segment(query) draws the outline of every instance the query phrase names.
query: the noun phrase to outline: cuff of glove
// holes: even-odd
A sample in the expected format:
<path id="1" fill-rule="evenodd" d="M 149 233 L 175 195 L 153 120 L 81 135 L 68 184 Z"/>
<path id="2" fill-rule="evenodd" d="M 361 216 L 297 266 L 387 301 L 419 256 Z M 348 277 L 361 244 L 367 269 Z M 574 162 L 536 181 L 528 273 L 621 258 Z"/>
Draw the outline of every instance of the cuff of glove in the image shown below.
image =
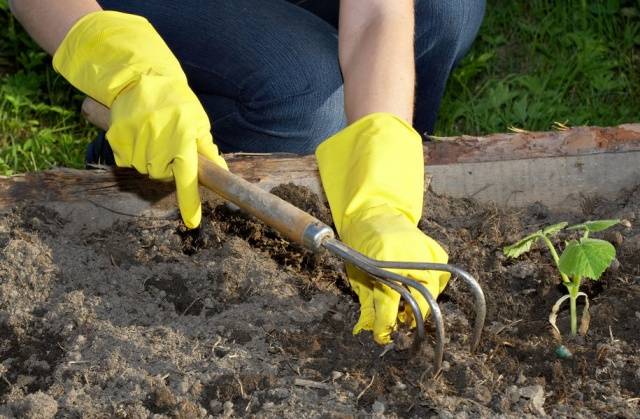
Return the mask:
<path id="1" fill-rule="evenodd" d="M 375 113 L 363 117 L 321 144 L 316 151 L 321 180 L 331 208 L 334 221 L 339 233 L 343 230 L 356 213 L 366 209 L 384 205 L 392 207 L 405 214 L 412 223 L 416 224 L 421 216 L 424 190 L 424 161 L 421 137 L 413 128 L 402 119 L 389 113 Z"/>

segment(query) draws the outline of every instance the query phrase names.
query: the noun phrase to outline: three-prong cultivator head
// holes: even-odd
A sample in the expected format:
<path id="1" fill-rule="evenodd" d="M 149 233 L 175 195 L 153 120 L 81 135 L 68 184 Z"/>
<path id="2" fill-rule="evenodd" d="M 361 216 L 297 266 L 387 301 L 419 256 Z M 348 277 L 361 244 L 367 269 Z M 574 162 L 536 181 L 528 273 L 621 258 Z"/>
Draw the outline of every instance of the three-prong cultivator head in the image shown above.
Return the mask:
<path id="1" fill-rule="evenodd" d="M 387 270 L 388 269 L 417 270 L 446 271 L 456 276 L 464 281 L 470 289 L 474 297 L 474 305 L 475 317 L 470 349 L 473 353 L 479 344 L 486 315 L 486 304 L 483 291 L 476 279 L 467 272 L 453 265 L 448 264 L 382 261 L 369 258 L 342 243 L 334 238 L 330 237 L 322 240 L 322 246 L 330 252 L 367 273 L 374 279 L 390 287 L 399 293 L 412 310 L 416 321 L 416 331 L 415 344 L 421 343 L 425 337 L 424 317 L 416 300 L 410 291 L 412 288 L 418 291 L 428 303 L 435 328 L 434 375 L 440 371 L 443 362 L 445 335 L 444 322 L 440 308 L 436 300 L 422 283 L 412 279 Z"/>
<path id="2" fill-rule="evenodd" d="M 422 342 L 425 337 L 424 317 L 416 300 L 411 293 L 411 289 L 417 290 L 424 298 L 429 305 L 436 332 L 436 341 L 434 367 L 434 375 L 441 370 L 444 352 L 445 330 L 441 311 L 435 299 L 422 283 L 390 271 L 388 269 L 445 271 L 459 277 L 470 287 L 475 299 L 475 318 L 471 343 L 471 351 L 475 350 L 479 343 L 485 319 L 486 311 L 485 297 L 479 284 L 470 274 L 455 266 L 447 264 L 383 261 L 371 259 L 353 249 L 336 239 L 331 228 L 314 217 L 287 202 L 232 174 L 201 157 L 199 163 L 199 177 L 200 183 L 277 230 L 285 237 L 300 244 L 313 251 L 325 250 L 367 273 L 374 279 L 397 291 L 411 308 L 416 320 L 416 343 Z"/>

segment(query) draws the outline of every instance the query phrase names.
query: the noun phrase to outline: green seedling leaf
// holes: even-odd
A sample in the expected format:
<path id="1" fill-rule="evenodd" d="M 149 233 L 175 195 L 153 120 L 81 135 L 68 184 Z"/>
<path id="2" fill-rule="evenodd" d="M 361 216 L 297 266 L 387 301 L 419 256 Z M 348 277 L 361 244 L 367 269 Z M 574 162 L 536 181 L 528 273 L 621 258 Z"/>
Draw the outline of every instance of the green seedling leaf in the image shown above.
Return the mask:
<path id="1" fill-rule="evenodd" d="M 614 246 L 609 242 L 602 240 L 590 238 L 583 238 L 578 241 L 572 240 L 567 245 L 559 260 L 559 268 L 562 273 L 571 277 L 576 276 L 589 278 L 595 280 L 599 279 L 603 272 L 607 269 L 614 259 L 616 252 Z"/>
<path id="2" fill-rule="evenodd" d="M 545 228 L 541 231 L 541 234 L 548 237 L 552 236 L 556 234 L 567 226 L 569 224 L 566 222 L 561 222 L 556 224 L 549 226 Z"/>
<path id="3" fill-rule="evenodd" d="M 589 231 L 590 232 L 597 232 L 605 230 L 621 222 L 619 219 L 608 219 L 606 220 L 602 220 L 586 221 L 586 222 L 571 226 L 566 229 L 571 230 L 576 230 L 580 229 Z"/>
<path id="4" fill-rule="evenodd" d="M 537 231 L 527 236 L 513 244 L 503 248 L 503 252 L 507 257 L 516 258 L 530 250 L 533 244 L 544 236 L 553 236 L 567 226 L 568 222 L 561 222 Z"/>
<path id="5" fill-rule="evenodd" d="M 530 250 L 532 245 L 541 237 L 541 230 L 527 236 L 515 243 L 511 245 L 507 246 L 503 248 L 503 252 L 507 257 L 516 258 Z"/>

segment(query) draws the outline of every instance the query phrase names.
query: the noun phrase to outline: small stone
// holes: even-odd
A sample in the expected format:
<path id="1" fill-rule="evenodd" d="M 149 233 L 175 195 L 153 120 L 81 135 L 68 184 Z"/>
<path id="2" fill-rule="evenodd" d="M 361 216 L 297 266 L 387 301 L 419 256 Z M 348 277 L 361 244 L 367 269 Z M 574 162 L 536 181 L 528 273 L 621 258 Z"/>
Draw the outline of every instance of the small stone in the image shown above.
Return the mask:
<path id="1" fill-rule="evenodd" d="M 542 386 L 540 385 L 533 385 L 531 386 L 523 387 L 519 389 L 520 395 L 525 398 L 530 399 L 536 398 L 540 395 L 544 396 L 544 390 Z"/>
<path id="2" fill-rule="evenodd" d="M 546 414 L 543 407 L 545 400 L 544 390 L 542 386 L 538 385 L 533 387 L 538 387 L 535 392 L 530 399 L 530 406 L 532 411 L 536 414 L 540 416 L 546 416 Z"/>
<path id="3" fill-rule="evenodd" d="M 78 335 L 76 338 L 76 344 L 79 345 L 84 345 L 86 342 L 86 337 L 83 335 Z"/>
<path id="4" fill-rule="evenodd" d="M 384 414 L 385 410 L 385 404 L 379 401 L 375 401 L 372 406 L 372 413 L 375 414 L 380 415 Z"/>
<path id="5" fill-rule="evenodd" d="M 394 391 L 401 392 L 406 390 L 407 389 L 407 385 L 401 382 L 396 382 L 396 384 L 392 387 L 392 391 Z"/>
<path id="6" fill-rule="evenodd" d="M 481 403 L 486 404 L 490 402 L 492 398 L 492 396 L 491 392 L 487 387 L 482 385 L 477 385 L 474 392 L 475 399 Z"/>
<path id="7" fill-rule="evenodd" d="M 331 377 L 333 381 L 340 379 L 343 375 L 343 373 L 338 371 L 332 371 L 331 373 Z"/>
<path id="8" fill-rule="evenodd" d="M 605 234 L 605 239 L 610 242 L 615 246 L 618 247 L 623 244 L 624 239 L 622 235 L 619 231 L 610 231 Z"/>
<path id="9" fill-rule="evenodd" d="M 343 313 L 337 312 L 333 314 L 331 318 L 332 318 L 333 321 L 339 322 L 343 322 L 344 318 L 342 314 Z"/>
<path id="10" fill-rule="evenodd" d="M 290 393 L 288 389 L 280 387 L 276 388 L 274 388 L 268 391 L 268 395 L 272 398 L 279 400 L 281 400 L 289 397 Z"/>
<path id="11" fill-rule="evenodd" d="M 267 402 L 263 404 L 262 408 L 266 410 L 270 410 L 274 408 L 275 406 L 276 405 L 272 402 Z"/>
<path id="12" fill-rule="evenodd" d="M 164 290 L 160 290 L 158 295 L 159 295 L 160 298 L 165 298 L 166 296 L 166 292 Z"/>
<path id="13" fill-rule="evenodd" d="M 632 226 L 631 222 L 629 220 L 625 219 L 624 219 L 620 221 L 620 224 L 624 226 L 625 228 L 630 229 Z"/>
<path id="14" fill-rule="evenodd" d="M 518 388 L 516 385 L 512 385 L 508 387 L 507 386 L 506 393 L 507 397 L 510 402 L 512 403 L 516 403 L 519 401 L 520 397 L 520 393 Z"/>
<path id="15" fill-rule="evenodd" d="M 608 269 L 612 272 L 617 272 L 620 268 L 621 265 L 618 259 L 616 258 L 614 258 L 610 265 Z"/>
<path id="16" fill-rule="evenodd" d="M 215 415 L 218 414 L 223 411 L 223 404 L 218 400 L 213 399 L 209 403 L 209 412 Z"/>
<path id="17" fill-rule="evenodd" d="M 450 363 L 447 361 L 443 361 L 441 367 L 442 371 L 448 371 L 450 368 Z"/>
<path id="18" fill-rule="evenodd" d="M 213 300 L 210 298 L 208 297 L 204 299 L 204 307 L 209 308 L 214 306 Z"/>
<path id="19" fill-rule="evenodd" d="M 178 386 L 178 391 L 182 394 L 186 394 L 189 390 L 191 385 L 190 384 L 190 379 L 189 381 L 188 377 L 184 377 L 181 381 Z"/>
<path id="20" fill-rule="evenodd" d="M 223 405 L 223 416 L 225 417 L 229 417 L 233 415 L 233 411 L 234 405 L 231 401 L 225 401 Z"/>
<path id="21" fill-rule="evenodd" d="M 516 381 L 516 384 L 521 385 L 525 384 L 527 382 L 527 378 L 526 377 L 523 373 L 524 372 L 520 371 L 518 377 Z"/>

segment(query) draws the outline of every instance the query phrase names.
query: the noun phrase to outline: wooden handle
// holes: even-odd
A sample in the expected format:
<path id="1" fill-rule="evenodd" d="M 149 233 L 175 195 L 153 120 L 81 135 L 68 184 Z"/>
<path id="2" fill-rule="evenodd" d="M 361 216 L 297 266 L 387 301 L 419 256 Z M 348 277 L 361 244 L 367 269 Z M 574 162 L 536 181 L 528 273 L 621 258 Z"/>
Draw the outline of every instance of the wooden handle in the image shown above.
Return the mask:
<path id="1" fill-rule="evenodd" d="M 315 239 L 309 236 L 310 232 L 322 229 L 325 236 L 329 234 L 330 228 L 314 217 L 284 200 L 221 168 L 200 154 L 198 170 L 200 183 L 223 198 L 235 204 L 248 213 L 259 219 L 279 232 L 288 239 L 308 247 L 316 248 L 308 241 Z"/>
<path id="2" fill-rule="evenodd" d="M 317 239 L 332 235 L 332 230 L 319 220 L 289 203 L 263 190 L 240 177 L 221 168 L 200 154 L 198 170 L 200 184 L 259 219 L 279 232 L 288 239 L 316 250 L 319 245 Z M 86 98 L 82 106 L 82 111 L 85 118 L 95 125 L 105 130 L 109 128 L 110 118 L 109 109 L 90 98 Z"/>

